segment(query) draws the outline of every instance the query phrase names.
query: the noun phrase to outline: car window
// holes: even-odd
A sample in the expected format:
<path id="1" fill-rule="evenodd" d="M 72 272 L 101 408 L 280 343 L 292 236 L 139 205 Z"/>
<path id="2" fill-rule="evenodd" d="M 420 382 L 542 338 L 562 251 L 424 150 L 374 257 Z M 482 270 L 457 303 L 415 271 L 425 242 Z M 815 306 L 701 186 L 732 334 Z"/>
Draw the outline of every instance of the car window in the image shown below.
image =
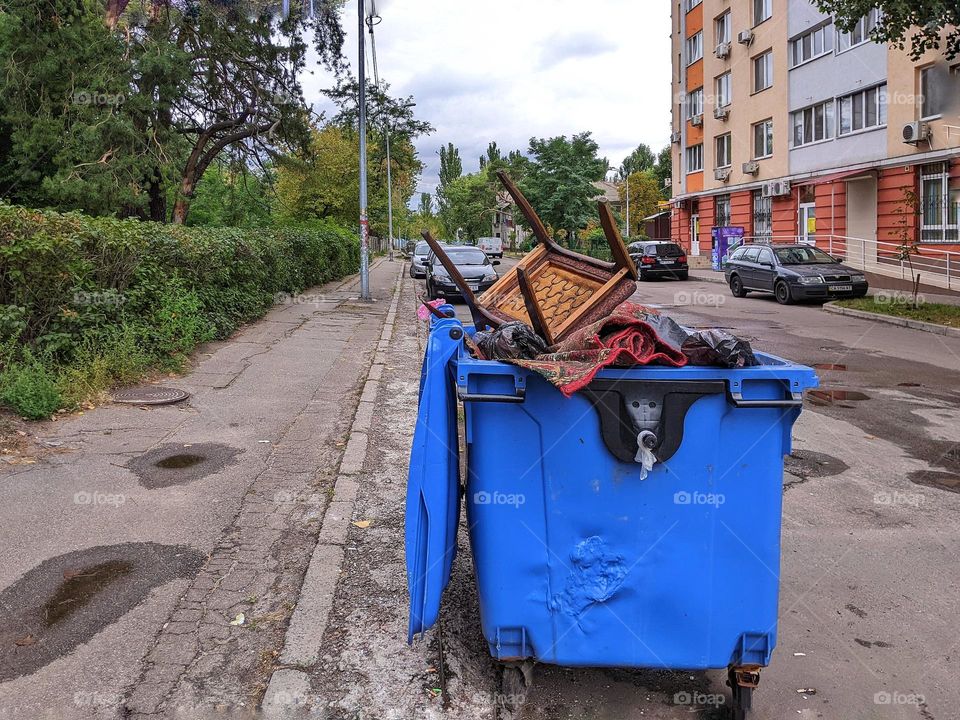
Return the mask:
<path id="1" fill-rule="evenodd" d="M 746 249 L 742 258 L 741 259 L 748 262 L 756 262 L 758 258 L 760 252 L 760 248 L 755 247 L 751 247 Z"/>
<path id="2" fill-rule="evenodd" d="M 663 257 L 678 257 L 683 254 L 683 250 L 677 245 L 673 243 L 664 243 L 656 246 L 658 256 Z"/>
<path id="3" fill-rule="evenodd" d="M 415 249 L 414 253 L 419 256 L 427 256 L 430 252 L 429 245 L 426 243 L 418 243 Z"/>
<path id="4" fill-rule="evenodd" d="M 456 265 L 483 265 L 490 264 L 487 256 L 483 251 L 475 248 L 461 247 L 463 248 L 452 248 L 448 250 L 448 255 Z"/>
<path id="5" fill-rule="evenodd" d="M 657 245 L 647 245 L 644 249 L 644 254 L 650 256 L 657 256 Z"/>
<path id="6" fill-rule="evenodd" d="M 768 263 L 772 266 L 774 263 L 774 259 L 772 251 L 768 248 L 762 248 L 759 253 L 758 262 L 761 263 Z"/>
<path id="7" fill-rule="evenodd" d="M 745 248 L 741 247 L 734 250 L 729 256 L 729 260 L 741 260 L 745 252 Z"/>
<path id="8" fill-rule="evenodd" d="M 776 255 L 781 264 L 786 265 L 821 264 L 836 264 L 837 262 L 833 257 L 815 247 L 788 247 L 776 249 Z"/>

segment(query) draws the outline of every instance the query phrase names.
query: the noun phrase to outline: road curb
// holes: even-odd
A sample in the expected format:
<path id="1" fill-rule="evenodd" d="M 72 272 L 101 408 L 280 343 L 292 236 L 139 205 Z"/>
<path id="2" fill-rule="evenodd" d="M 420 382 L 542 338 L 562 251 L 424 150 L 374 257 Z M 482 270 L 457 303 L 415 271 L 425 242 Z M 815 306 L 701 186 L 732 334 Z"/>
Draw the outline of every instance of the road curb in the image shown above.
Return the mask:
<path id="1" fill-rule="evenodd" d="M 326 628 L 344 558 L 344 549 L 359 487 L 358 476 L 362 469 L 368 446 L 368 433 L 372 423 L 377 395 L 385 364 L 385 351 L 392 336 L 404 279 L 403 266 L 401 262 L 393 296 L 353 419 L 331 499 L 324 514 L 323 522 L 285 638 L 279 662 L 282 667 L 273 672 L 261 705 L 263 718 L 289 718 L 292 710 L 310 705 L 310 680 L 307 670 L 319 660 L 322 637 Z"/>
<path id="2" fill-rule="evenodd" d="M 722 275 L 718 277 L 714 276 L 705 275 L 697 274 L 690 272 L 688 276 L 690 280 L 697 280 L 726 285 L 726 281 Z"/>
<path id="3" fill-rule="evenodd" d="M 831 301 L 822 305 L 822 309 L 831 313 L 869 320 L 950 337 L 960 338 L 960 328 L 954 328 L 947 326 L 904 318 L 896 317 L 838 306 Z"/>

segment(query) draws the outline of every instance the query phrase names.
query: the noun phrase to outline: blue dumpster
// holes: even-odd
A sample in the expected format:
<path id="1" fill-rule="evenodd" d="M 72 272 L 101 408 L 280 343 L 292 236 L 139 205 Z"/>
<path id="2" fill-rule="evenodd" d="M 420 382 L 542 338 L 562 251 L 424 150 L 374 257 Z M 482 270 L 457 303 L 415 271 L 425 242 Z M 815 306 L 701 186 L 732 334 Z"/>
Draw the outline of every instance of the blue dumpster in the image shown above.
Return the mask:
<path id="1" fill-rule="evenodd" d="M 602 370 L 587 388 L 568 399 L 536 373 L 512 365 L 470 358 L 461 338 L 473 330 L 450 318 L 433 320 L 422 371 L 420 403 L 411 456 L 407 501 L 406 547 L 410 601 L 410 638 L 435 624 L 455 553 L 461 494 L 465 502 L 480 602 L 482 630 L 492 655 L 503 662 L 529 659 L 569 666 L 609 666 L 682 669 L 757 668 L 768 664 L 776 641 L 779 575 L 783 456 L 791 451 L 791 427 L 801 411 L 802 391 L 818 384 L 813 370 L 758 352 L 759 366 L 739 369 L 652 366 Z M 457 426 L 458 398 L 464 405 L 467 477 L 460 480 Z M 641 441 L 651 447 L 657 460 L 648 474 L 635 460 Z"/>

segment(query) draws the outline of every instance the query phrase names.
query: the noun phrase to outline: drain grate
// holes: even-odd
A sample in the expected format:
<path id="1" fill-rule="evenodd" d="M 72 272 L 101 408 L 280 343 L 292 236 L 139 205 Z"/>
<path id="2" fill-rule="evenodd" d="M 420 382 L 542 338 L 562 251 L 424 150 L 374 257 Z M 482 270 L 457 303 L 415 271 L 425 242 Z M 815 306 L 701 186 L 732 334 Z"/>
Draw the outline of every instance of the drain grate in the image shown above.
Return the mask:
<path id="1" fill-rule="evenodd" d="M 160 405 L 176 403 L 186 399 L 190 396 L 186 391 L 175 388 L 147 385 L 149 386 L 138 386 L 121 390 L 113 394 L 113 401 L 118 403 L 144 405 Z"/>

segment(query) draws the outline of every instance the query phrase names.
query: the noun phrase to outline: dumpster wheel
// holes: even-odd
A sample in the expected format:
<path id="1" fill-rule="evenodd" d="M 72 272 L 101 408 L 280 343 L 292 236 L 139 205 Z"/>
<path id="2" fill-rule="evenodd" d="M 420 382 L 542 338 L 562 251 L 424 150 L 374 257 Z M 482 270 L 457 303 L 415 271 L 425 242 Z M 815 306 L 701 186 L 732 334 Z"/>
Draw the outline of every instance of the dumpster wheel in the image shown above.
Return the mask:
<path id="1" fill-rule="evenodd" d="M 759 682 L 761 666 L 753 665 L 728 668 L 727 684 L 732 689 L 732 697 L 731 716 L 732 720 L 745 720 L 752 705 L 752 695 Z"/>
<path id="2" fill-rule="evenodd" d="M 507 710 L 513 716 L 523 705 L 533 681 L 533 661 L 525 661 L 500 664 L 500 695 L 497 709 Z"/>

